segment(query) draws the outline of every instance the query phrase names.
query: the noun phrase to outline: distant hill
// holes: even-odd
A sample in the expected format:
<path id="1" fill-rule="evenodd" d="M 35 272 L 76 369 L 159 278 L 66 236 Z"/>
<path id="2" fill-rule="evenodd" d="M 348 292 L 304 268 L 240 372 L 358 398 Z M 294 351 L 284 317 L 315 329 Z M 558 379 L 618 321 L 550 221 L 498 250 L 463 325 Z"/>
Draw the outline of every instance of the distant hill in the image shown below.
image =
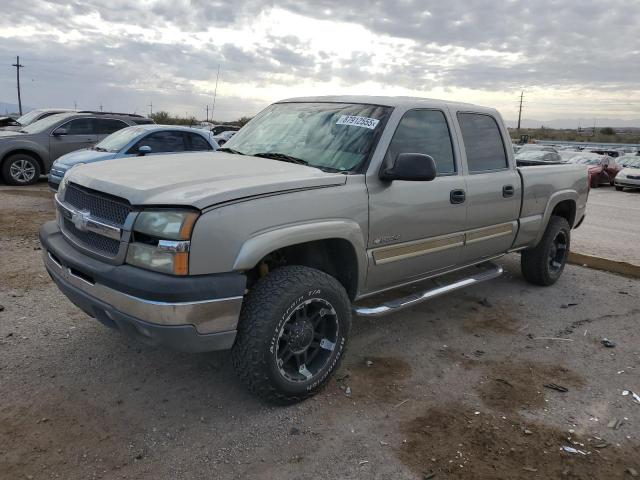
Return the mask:
<path id="1" fill-rule="evenodd" d="M 579 125 L 584 129 L 588 129 L 593 127 L 593 119 L 581 118 L 583 119 L 561 119 L 547 120 L 525 119 L 521 120 L 521 128 L 540 128 L 542 125 L 546 128 L 561 129 L 577 129 Z M 610 118 L 596 118 L 596 128 L 611 127 L 617 128 L 626 127 L 640 127 L 640 119 L 633 119 L 629 120 Z M 517 128 L 517 120 L 505 120 L 509 128 Z"/>
<path id="2" fill-rule="evenodd" d="M 12 103 L 4 102 L 0 101 L 0 116 L 5 116 L 13 113 L 17 114 L 19 110 L 18 103 Z M 29 106 L 23 105 L 23 114 L 33 109 L 34 108 Z"/>

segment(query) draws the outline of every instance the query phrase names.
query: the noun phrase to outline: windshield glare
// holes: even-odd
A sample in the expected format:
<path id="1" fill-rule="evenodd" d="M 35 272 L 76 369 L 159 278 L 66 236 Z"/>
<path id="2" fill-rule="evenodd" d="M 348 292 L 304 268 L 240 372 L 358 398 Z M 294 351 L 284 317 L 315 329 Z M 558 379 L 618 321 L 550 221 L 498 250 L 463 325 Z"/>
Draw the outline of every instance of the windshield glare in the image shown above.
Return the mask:
<path id="1" fill-rule="evenodd" d="M 75 113 L 63 113 L 61 114 L 56 114 L 46 117 L 31 124 L 20 130 L 23 132 L 31 134 L 35 133 L 39 133 L 55 125 L 62 120 L 71 116 Z"/>
<path id="2" fill-rule="evenodd" d="M 110 152 L 117 152 L 129 144 L 134 139 L 145 131 L 146 129 L 134 126 L 125 128 L 111 134 L 93 147 L 97 150 L 104 150 Z"/>
<path id="3" fill-rule="evenodd" d="M 600 160 L 599 156 L 595 157 L 578 156 L 570 159 L 569 161 L 572 163 L 582 164 L 587 165 L 598 165 L 600 164 Z"/>
<path id="4" fill-rule="evenodd" d="M 382 106 L 338 103 L 281 103 L 272 105 L 263 111 L 230 139 L 224 146 L 247 155 L 262 153 L 278 153 L 304 160 L 311 166 L 341 171 L 351 171 L 365 161 L 374 145 L 375 133 L 382 128 L 382 121 L 391 108 Z"/>

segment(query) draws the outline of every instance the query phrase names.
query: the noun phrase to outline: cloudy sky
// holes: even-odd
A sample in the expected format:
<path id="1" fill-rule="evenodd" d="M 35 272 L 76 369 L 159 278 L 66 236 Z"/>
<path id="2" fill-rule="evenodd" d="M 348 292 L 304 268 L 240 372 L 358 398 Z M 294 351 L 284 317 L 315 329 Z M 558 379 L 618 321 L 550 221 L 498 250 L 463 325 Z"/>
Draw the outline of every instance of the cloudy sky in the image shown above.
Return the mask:
<path id="1" fill-rule="evenodd" d="M 547 120 L 559 118 L 581 119 L 587 125 L 595 118 L 640 119 L 640 2 L 636 0 L 539 0 L 522 2 L 507 0 L 369 0 L 281 0 L 107 0 L 2 0 L 0 19 L 0 101 L 16 103 L 14 61 L 19 53 L 22 65 L 23 104 L 34 106 L 61 106 L 88 109 L 104 105 L 105 110 L 148 112 L 152 102 L 154 111 L 167 110 L 175 114 L 205 117 L 205 104 L 212 104 L 218 64 L 221 68 L 215 118 L 226 120 L 252 115 L 272 101 L 298 95 L 335 94 L 411 95 L 473 102 L 497 107 L 506 119 L 516 119 L 519 91 L 525 90 L 525 118 Z"/>

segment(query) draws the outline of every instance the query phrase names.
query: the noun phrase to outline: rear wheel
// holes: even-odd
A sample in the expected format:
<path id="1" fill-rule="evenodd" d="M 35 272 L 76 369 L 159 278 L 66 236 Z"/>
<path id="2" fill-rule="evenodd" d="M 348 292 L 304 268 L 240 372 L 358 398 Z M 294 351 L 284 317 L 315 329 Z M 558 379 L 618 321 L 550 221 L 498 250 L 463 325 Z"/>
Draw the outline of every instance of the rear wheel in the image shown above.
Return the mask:
<path id="1" fill-rule="evenodd" d="M 286 266 L 277 269 L 258 281 L 246 296 L 241 313 L 236 341 L 232 349 L 232 361 L 237 374 L 253 393 L 268 401 L 279 403 L 293 403 L 314 395 L 326 384 L 332 372 L 336 370 L 344 353 L 351 322 L 351 304 L 344 288 L 336 279 L 318 270 L 301 266 Z"/>
<path id="2" fill-rule="evenodd" d="M 565 218 L 557 216 L 551 216 L 545 232 L 541 241 L 535 248 L 524 250 L 521 257 L 521 268 L 524 278 L 529 282 L 537 285 L 546 286 L 552 285 L 558 280 L 562 273 L 569 255 L 570 247 L 570 226 Z"/>
<path id="3" fill-rule="evenodd" d="M 5 160 L 2 165 L 2 176 L 6 184 L 19 186 L 35 184 L 39 179 L 41 171 L 38 161 L 30 155 L 21 153 L 12 155 Z"/>

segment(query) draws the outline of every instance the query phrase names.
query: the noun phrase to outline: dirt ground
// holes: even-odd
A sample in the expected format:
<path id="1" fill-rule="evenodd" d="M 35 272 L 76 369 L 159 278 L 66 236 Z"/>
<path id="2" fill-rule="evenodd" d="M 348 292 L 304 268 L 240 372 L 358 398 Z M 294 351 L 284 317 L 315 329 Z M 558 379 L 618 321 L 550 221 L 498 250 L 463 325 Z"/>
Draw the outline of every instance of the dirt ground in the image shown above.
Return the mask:
<path id="1" fill-rule="evenodd" d="M 24 189 L 0 187 L 0 420 L 0 479 L 73 479 L 336 478 L 365 479 L 630 479 L 640 475 L 640 405 L 622 390 L 640 391 L 640 281 L 570 265 L 557 285 L 547 289 L 530 286 L 520 276 L 517 255 L 505 258 L 506 275 L 497 280 L 441 298 L 384 319 L 355 319 L 346 359 L 329 386 L 314 399 L 289 407 L 273 407 L 256 400 L 235 380 L 227 354 L 182 354 L 141 346 L 102 326 L 69 303 L 48 278 L 42 266 L 36 232 L 40 224 L 53 216 L 52 198 L 44 183 Z M 600 343 L 605 336 L 617 344 L 608 349 Z M 562 447 L 572 447 L 576 453 L 563 452 Z"/>

